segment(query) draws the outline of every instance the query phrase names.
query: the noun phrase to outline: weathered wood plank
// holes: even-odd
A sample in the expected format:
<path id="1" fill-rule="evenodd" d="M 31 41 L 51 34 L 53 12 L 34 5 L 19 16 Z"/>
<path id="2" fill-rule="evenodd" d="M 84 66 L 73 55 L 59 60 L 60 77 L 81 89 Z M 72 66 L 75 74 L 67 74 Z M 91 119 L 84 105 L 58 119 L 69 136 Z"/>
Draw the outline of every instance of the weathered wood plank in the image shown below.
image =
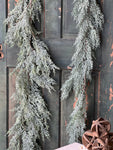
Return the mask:
<path id="1" fill-rule="evenodd" d="M 73 93 L 70 93 L 69 98 L 65 100 L 61 101 L 61 122 L 60 126 L 61 130 L 60 128 L 61 132 L 61 133 L 60 137 L 61 135 L 60 140 L 61 140 L 60 143 L 61 145 L 59 146 L 64 146 L 68 144 L 68 141 L 69 137 L 66 133 L 66 128 L 67 124 L 69 121 L 69 117 L 73 110 L 74 97 Z M 62 85 L 68 77 L 70 72 L 71 71 L 63 70 L 62 73 Z"/>
<path id="2" fill-rule="evenodd" d="M 92 122 L 94 119 L 94 115 L 95 105 L 94 107 L 95 103 L 95 94 L 94 96 L 95 90 L 95 82 L 94 77 L 92 77 L 92 81 L 87 83 L 86 89 L 85 93 L 86 91 L 85 95 L 87 96 L 85 97 L 86 103 L 87 116 L 86 123 L 86 129 L 88 129 L 88 131 L 91 127 Z"/>
<path id="3" fill-rule="evenodd" d="M 77 29 L 76 28 L 75 21 L 73 21 L 73 18 L 71 14 L 73 7 L 73 0 L 63 0 L 63 26 L 62 27 L 63 33 L 62 37 L 65 39 L 75 39 L 75 35 L 77 34 Z"/>
<path id="4" fill-rule="evenodd" d="M 113 116 L 112 118 L 113 110 L 113 80 L 112 76 L 113 72 L 104 71 L 100 71 L 98 74 L 96 81 L 98 81 L 94 84 L 96 84 L 95 93 L 96 93 L 95 96 L 95 116 L 96 118 L 101 117 L 102 117 L 109 120 L 111 123 L 111 131 L 113 131 Z"/>
<path id="5" fill-rule="evenodd" d="M 61 28 L 61 0 L 56 0 L 58 1 L 54 0 L 44 0 L 44 9 L 45 7 L 44 14 L 45 12 L 44 16 L 45 15 L 44 19 L 46 20 L 44 20 L 45 32 L 44 30 L 45 34 L 45 38 L 60 38 L 61 34 L 60 32 Z"/>
<path id="6" fill-rule="evenodd" d="M 113 109 L 112 90 L 113 80 L 112 76 L 113 72 L 113 35 L 113 8 L 112 10 L 113 5 L 113 1 L 111 0 L 108 1 L 103 1 L 102 4 L 102 8 L 105 16 L 105 20 L 104 29 L 102 33 L 102 48 L 98 51 L 97 52 L 97 64 L 99 61 L 100 65 L 100 68 L 97 70 L 99 71 L 94 73 L 98 75 L 96 75 L 95 86 L 95 119 L 98 117 L 103 117 L 109 120 L 110 120 L 112 129 L 111 131 L 113 131 L 113 119 L 112 115 L 113 113 Z M 101 52 L 101 56 L 100 54 Z"/>
<path id="7" fill-rule="evenodd" d="M 54 77 L 55 81 L 56 81 L 56 85 L 54 86 L 55 90 L 56 91 L 52 91 L 52 93 L 50 93 L 46 90 L 44 88 L 43 92 L 44 98 L 47 103 L 47 105 L 50 111 L 51 115 L 51 120 L 49 122 L 50 130 L 49 128 L 50 132 L 50 141 L 46 140 L 44 144 L 43 145 L 43 150 L 51 150 L 55 149 L 59 147 L 59 136 L 60 138 L 59 131 L 59 127 L 60 129 L 59 123 L 60 119 L 59 121 L 60 117 L 59 119 L 60 115 L 59 117 L 60 109 L 59 96 L 60 80 L 60 71 L 57 71 Z"/>
<path id="8" fill-rule="evenodd" d="M 5 63 L 6 62 L 2 62 L 0 59 L 0 76 L 1 80 L 0 85 L 1 89 L 0 87 L 0 148 L 1 150 L 5 150 L 6 148 L 6 124 L 7 126 L 6 121 L 6 73 L 5 66 L 6 68 Z"/>
<path id="9" fill-rule="evenodd" d="M 4 56 L 4 58 L 0 59 L 0 80 L 1 78 L 0 85 L 1 88 L 0 89 L 0 148 L 1 150 L 5 150 L 6 148 L 6 51 L 3 44 L 4 43 L 5 31 L 5 25 L 4 27 L 3 22 L 6 16 L 6 1 L 0 0 L 0 44 L 2 45 L 2 49 L 0 50 L 1 52 Z"/>

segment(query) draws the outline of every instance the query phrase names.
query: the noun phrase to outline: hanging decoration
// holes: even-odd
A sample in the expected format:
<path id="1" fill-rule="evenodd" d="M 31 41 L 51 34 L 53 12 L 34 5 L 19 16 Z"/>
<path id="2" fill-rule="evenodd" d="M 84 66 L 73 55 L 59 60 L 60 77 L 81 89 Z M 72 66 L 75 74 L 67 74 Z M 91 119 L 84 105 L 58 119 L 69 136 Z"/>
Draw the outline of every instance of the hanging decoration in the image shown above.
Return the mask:
<path id="1" fill-rule="evenodd" d="M 45 88 L 49 90 L 49 92 L 54 89 L 55 82 L 50 76 L 51 71 L 55 72 L 55 69 L 58 69 L 51 59 L 48 53 L 48 49 L 45 43 L 39 39 L 39 34 L 35 26 L 35 20 L 39 21 L 39 16 L 41 13 L 41 5 L 40 0 L 19 0 L 17 4 L 13 10 L 9 13 L 8 17 L 5 22 L 8 26 L 8 31 L 6 37 L 6 41 L 7 45 L 11 47 L 17 45 L 20 49 L 18 56 L 17 63 L 14 73 L 16 73 L 16 91 L 14 96 L 17 103 L 16 112 L 16 121 L 12 128 L 9 131 L 9 136 L 12 136 L 9 146 L 9 150 L 32 150 L 36 149 L 41 150 L 40 141 L 44 141 L 45 137 L 49 138 L 48 124 L 47 122 L 50 118 L 50 113 L 47 108 L 44 98 L 42 96 L 41 88 Z M 73 54 L 72 61 L 69 68 L 72 68 L 70 75 L 68 79 L 64 84 L 62 88 L 62 99 L 68 98 L 70 92 L 73 88 L 76 105 L 70 117 L 69 123 L 67 127 L 67 132 L 69 135 L 69 143 L 77 142 L 84 133 L 85 125 L 86 112 L 85 105 L 85 90 L 87 81 L 91 79 L 91 74 L 93 67 L 93 60 L 95 51 L 100 45 L 100 33 L 104 21 L 103 16 L 99 7 L 96 0 L 74 0 L 73 5 L 73 9 L 72 14 L 79 32 L 74 44 L 75 48 L 75 53 Z"/>
<path id="2" fill-rule="evenodd" d="M 49 90 L 49 92 L 54 89 L 53 86 L 55 82 L 50 76 L 51 71 L 55 72 L 55 69 L 58 69 L 52 61 L 48 53 L 48 49 L 44 42 L 38 38 L 39 34 L 36 29 L 34 24 L 37 19 L 39 22 L 39 15 L 41 12 L 41 5 L 40 0 L 19 0 L 14 9 L 9 13 L 8 18 L 4 21 L 8 26 L 8 31 L 6 37 L 6 41 L 7 45 L 11 47 L 17 45 L 20 49 L 18 56 L 17 65 L 14 71 L 16 74 L 16 91 L 14 95 L 17 104 L 16 111 L 16 122 L 9 131 L 9 136 L 12 137 L 9 144 L 9 150 L 38 150 L 42 149 L 40 144 L 45 138 L 49 138 L 48 123 L 49 118 L 50 120 L 50 113 L 48 110 L 42 94 L 41 88 L 45 88 Z"/>
<path id="3" fill-rule="evenodd" d="M 104 18 L 102 13 L 96 1 L 97 0 L 74 0 L 73 4 L 73 8 L 72 15 L 74 19 L 76 22 L 76 26 L 79 31 L 74 44 L 75 50 L 75 52 L 72 57 L 72 62 L 68 68 L 72 68 L 70 75 L 68 79 L 64 84 L 62 88 L 62 98 L 63 100 L 67 98 L 68 98 L 70 92 L 73 88 L 75 100 L 74 101 L 76 100 L 76 105 L 71 115 L 70 116 L 70 120 L 67 126 L 67 132 L 69 135 L 69 143 L 73 143 L 79 141 L 81 138 L 84 132 L 85 126 L 86 110 L 85 97 L 85 90 L 87 82 L 87 81 L 91 80 L 91 74 L 93 67 L 93 60 L 95 55 L 95 51 L 100 45 L 100 31 L 102 30 L 102 26 L 104 22 Z"/>

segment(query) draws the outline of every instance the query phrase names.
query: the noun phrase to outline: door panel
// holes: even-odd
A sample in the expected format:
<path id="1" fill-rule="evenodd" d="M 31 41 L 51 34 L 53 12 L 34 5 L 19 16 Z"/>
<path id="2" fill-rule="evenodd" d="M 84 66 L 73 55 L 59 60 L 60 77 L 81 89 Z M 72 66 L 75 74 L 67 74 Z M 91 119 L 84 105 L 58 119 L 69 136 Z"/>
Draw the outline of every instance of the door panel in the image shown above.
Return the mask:
<path id="1" fill-rule="evenodd" d="M 102 7 L 104 14 L 105 18 L 104 29 L 102 33 L 102 44 L 101 48 L 97 51 L 97 60 L 96 62 L 98 65 L 99 66 L 95 69 L 99 71 L 96 72 L 95 87 L 95 118 L 99 117 L 100 116 L 110 120 L 111 124 L 111 130 L 113 133 L 113 116 L 112 118 L 113 110 L 113 73 L 113 36 L 113 1 L 111 0 L 108 1 L 103 1 L 102 3 Z"/>
<path id="2" fill-rule="evenodd" d="M 52 116 L 51 115 L 50 128 L 51 140 L 43 142 L 43 150 L 52 150 L 64 145 L 68 144 L 68 135 L 66 135 L 66 126 L 69 120 L 69 115 L 73 110 L 73 106 L 75 103 L 73 100 L 73 93 L 71 93 L 69 98 L 65 101 L 61 101 L 60 95 L 61 97 L 60 89 L 62 85 L 68 77 L 70 71 L 67 68 L 71 61 L 71 58 L 73 54 L 74 50 L 73 44 L 77 34 L 77 31 L 75 27 L 75 23 L 71 17 L 72 5 L 72 0 L 43 0 L 44 11 L 43 11 L 41 23 L 42 38 L 48 46 L 50 50 L 51 57 L 57 66 L 61 69 L 55 73 L 57 74 L 54 77 L 56 81 L 55 92 L 50 93 L 45 89 L 43 89 L 43 94 L 47 103 Z M 113 110 L 112 106 L 113 96 L 112 85 L 113 87 L 112 70 L 113 65 L 112 60 L 112 52 L 113 48 L 112 43 L 112 37 L 113 27 L 112 23 L 113 21 L 112 16 L 113 12 L 112 7 L 113 3 L 112 0 L 109 0 L 109 2 L 105 1 L 102 5 L 105 13 L 105 18 L 106 20 L 104 29 L 102 38 L 103 38 L 102 48 L 98 49 L 96 53 L 97 58 L 94 64 L 94 70 L 92 74 L 93 78 L 92 82 L 87 85 L 86 91 L 87 115 L 87 128 L 89 128 L 93 119 L 99 116 L 109 119 L 111 119 L 112 125 L 112 132 L 113 130 L 113 120 L 112 116 Z M 7 113 L 8 119 L 7 125 L 11 126 L 14 121 L 12 118 L 13 114 L 10 110 L 14 105 L 10 99 L 10 97 L 14 90 L 15 81 L 15 77 L 11 78 L 9 74 L 16 65 L 17 55 L 19 51 L 18 47 L 14 47 L 7 50 L 7 57 L 0 61 L 0 76 L 3 80 L 1 82 L 2 88 L 0 88 L 1 100 L 0 118 L 3 123 L 0 122 L 0 128 L 2 129 L 0 133 L 0 147 L 2 144 L 3 150 L 5 150 L 4 146 L 6 145 L 5 140 L 2 135 L 6 132 L 6 128 L 3 124 L 4 123 L 6 126 L 6 115 L 5 117 L 6 109 L 6 98 L 4 93 L 6 92 L 5 88 L 7 87 L 7 91 L 8 106 L 7 111 L 10 113 Z M 15 0 L 10 0 L 8 4 L 10 11 L 15 5 Z M 6 80 L 6 74 L 7 76 L 7 86 L 5 82 Z M 7 75 L 5 68 L 7 64 Z M 0 38 L 3 39 L 4 35 L 0 36 Z M 5 3 L 1 0 L 4 7 Z M 7 58 L 7 60 L 4 59 Z"/>
<path id="3" fill-rule="evenodd" d="M 72 18 L 71 12 L 73 8 L 73 0 L 63 0 L 63 10 L 62 14 L 63 12 L 62 21 L 63 19 L 62 30 L 63 31 L 62 35 L 63 33 L 62 37 L 66 39 L 67 37 L 67 39 L 71 39 L 71 38 L 75 39 L 75 34 L 77 34 L 77 31 L 75 27 L 75 21 L 73 21 L 73 16 Z"/>
<path id="4" fill-rule="evenodd" d="M 44 28 L 45 38 L 60 38 L 61 34 L 60 32 L 61 22 L 61 0 L 56 0 L 58 1 L 54 0 L 43 0 L 44 6 L 44 17 L 43 24 Z"/>
<path id="5" fill-rule="evenodd" d="M 57 71 L 55 77 L 56 83 L 55 89 L 56 91 L 51 93 L 51 94 L 45 89 L 43 89 L 43 94 L 48 105 L 50 111 L 52 115 L 51 117 L 51 121 L 49 122 L 50 126 L 50 133 L 51 137 L 50 141 L 45 141 L 45 143 L 43 143 L 43 149 L 46 150 L 52 150 L 61 146 L 68 144 L 68 137 L 66 134 L 66 126 L 69 120 L 69 116 L 70 114 L 73 110 L 74 101 L 73 100 L 73 93 L 71 93 L 70 97 L 65 101 L 61 102 L 60 95 L 61 97 L 60 90 L 60 89 L 62 85 L 67 78 L 69 74 L 70 71 L 67 70 L 67 66 L 70 64 L 72 55 L 73 55 L 74 49 L 73 45 L 75 38 L 77 32 L 75 28 L 75 24 L 71 16 L 72 4 L 67 0 L 63 1 L 59 0 L 58 1 L 54 0 L 47 0 L 49 1 L 43 0 L 44 5 L 44 9 L 42 18 L 41 22 L 42 22 L 41 30 L 43 31 L 42 37 L 48 46 L 50 50 L 50 54 L 53 60 L 58 67 L 60 67 L 60 71 Z M 92 109 L 94 101 L 94 83 L 92 83 L 87 89 L 86 94 L 87 92 L 86 98 L 88 106 L 90 106 L 90 109 L 88 109 L 88 125 L 90 125 L 92 120 L 93 120 L 93 109 Z M 9 68 L 17 66 L 16 65 L 16 61 L 19 50 L 16 46 L 7 50 L 7 64 L 8 70 L 12 70 Z M 11 78 L 9 76 L 9 91 L 14 88 L 14 83 L 11 82 Z M 9 116 L 9 123 L 11 124 L 12 117 L 10 113 Z M 9 99 L 9 107 L 11 107 L 14 105 Z M 14 0 L 10 0 L 11 6 L 9 7 L 13 6 Z M 9 94 L 11 93 L 10 91 Z"/>

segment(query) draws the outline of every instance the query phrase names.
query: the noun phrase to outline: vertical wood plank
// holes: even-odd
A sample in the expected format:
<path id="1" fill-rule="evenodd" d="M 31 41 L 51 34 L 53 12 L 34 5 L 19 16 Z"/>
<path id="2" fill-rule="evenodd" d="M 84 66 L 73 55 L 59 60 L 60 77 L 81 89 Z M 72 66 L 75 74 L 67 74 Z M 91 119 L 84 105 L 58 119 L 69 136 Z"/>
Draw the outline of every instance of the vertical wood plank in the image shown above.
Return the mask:
<path id="1" fill-rule="evenodd" d="M 10 74 L 13 70 L 13 68 L 8 68 L 8 63 L 6 60 L 7 72 L 7 86 L 6 84 L 7 88 L 7 101 L 8 99 L 7 106 L 7 110 L 8 108 L 7 113 L 7 130 L 9 130 L 13 125 L 15 121 L 14 115 L 15 113 L 13 110 L 15 106 L 15 103 L 12 98 L 11 98 L 15 91 L 15 78 L 17 78 L 13 75 L 14 76 L 10 76 Z M 8 13 L 14 8 L 17 2 L 17 0 L 7 0 L 7 6 L 6 8 L 8 9 L 7 12 Z M 11 137 L 8 137 L 7 140 L 7 147 L 8 147 Z M 17 57 L 14 52 L 13 54 L 13 59 L 14 61 Z M 10 49 L 7 49 L 7 53 L 9 50 Z"/>
<path id="2" fill-rule="evenodd" d="M 61 136 L 60 134 L 61 138 L 60 136 L 61 144 L 60 146 L 63 146 L 68 144 L 68 141 L 69 137 L 66 133 L 66 129 L 67 123 L 68 123 L 70 118 L 69 117 L 73 110 L 74 97 L 73 93 L 70 93 L 69 98 L 65 100 L 61 101 L 61 128 L 60 126 L 61 130 Z M 70 71 L 64 70 L 62 72 L 62 85 L 68 77 L 70 73 Z"/>
<path id="3" fill-rule="evenodd" d="M 4 58 L 2 59 L 0 59 L 0 85 L 1 89 L 0 87 L 0 148 L 1 150 L 5 150 L 6 148 L 6 53 L 3 43 L 4 43 L 5 31 L 5 25 L 4 27 L 3 22 L 6 16 L 6 1 L 0 0 L 0 43 L 2 46 L 2 50 L 0 51 L 4 54 Z"/>
<path id="4" fill-rule="evenodd" d="M 59 127 L 60 129 L 59 122 L 60 121 L 59 118 L 60 120 L 59 115 L 59 93 L 60 77 L 59 79 L 60 75 L 60 71 L 57 71 L 55 76 L 54 78 L 56 82 L 55 89 L 56 90 L 51 92 L 53 93 L 48 93 L 48 91 L 44 89 L 43 92 L 45 100 L 47 103 L 47 107 L 49 108 L 51 115 L 51 121 L 50 119 L 49 123 L 50 129 L 49 127 L 50 135 L 50 140 L 46 140 L 44 144 L 43 145 L 43 150 L 51 150 L 55 149 L 59 147 Z"/>
<path id="5" fill-rule="evenodd" d="M 95 92 L 95 79 L 92 75 L 92 81 L 87 83 L 86 90 L 85 91 L 85 95 L 86 107 L 87 113 L 86 124 L 86 128 L 88 131 L 91 127 L 92 121 L 94 120 L 94 116 L 95 104 L 95 94 L 94 96 Z"/>
<path id="6" fill-rule="evenodd" d="M 113 110 L 113 77 L 112 79 L 113 72 L 105 71 L 101 71 L 97 73 L 99 74 L 98 75 L 96 81 L 97 79 L 96 83 L 95 98 L 95 116 L 96 118 L 101 117 L 102 117 L 109 120 L 111 123 L 111 131 L 113 131 L 113 116 L 112 118 Z"/>
<path id="7" fill-rule="evenodd" d="M 102 33 L 102 48 L 97 51 L 97 56 L 99 56 L 99 51 L 101 51 L 101 57 L 97 57 L 97 62 L 100 62 L 99 71 L 95 74 L 97 74 L 96 78 L 95 87 L 95 119 L 98 117 L 102 117 L 106 119 L 110 120 L 112 129 L 110 130 L 113 131 L 113 116 L 112 118 L 113 110 L 113 105 L 112 90 L 113 80 L 112 76 L 113 72 L 113 16 L 113 8 L 112 10 L 113 5 L 113 1 L 111 0 L 108 1 L 103 1 L 102 4 L 102 8 L 104 13 L 105 19 L 104 29 Z"/>
<path id="8" fill-rule="evenodd" d="M 1 59 L 0 61 L 0 80 L 1 78 L 0 87 L 1 87 L 0 90 L 0 148 L 1 150 L 5 150 L 6 148 L 6 72 L 5 68 L 6 70 L 5 62 L 1 62 Z"/>

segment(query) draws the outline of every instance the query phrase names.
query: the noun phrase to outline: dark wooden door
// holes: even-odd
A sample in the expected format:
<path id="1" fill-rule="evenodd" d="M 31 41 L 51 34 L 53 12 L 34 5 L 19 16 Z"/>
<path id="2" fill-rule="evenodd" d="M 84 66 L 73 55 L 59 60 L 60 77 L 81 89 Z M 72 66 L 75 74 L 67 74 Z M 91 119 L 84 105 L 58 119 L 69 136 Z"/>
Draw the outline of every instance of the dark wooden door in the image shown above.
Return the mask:
<path id="1" fill-rule="evenodd" d="M 72 8 L 72 4 L 73 0 L 43 0 L 43 13 L 41 19 L 41 27 L 42 37 L 45 41 L 49 48 L 51 56 L 56 65 L 60 67 L 60 71 L 56 71 L 56 75 L 54 77 L 57 83 L 55 87 L 56 91 L 51 94 L 45 89 L 43 91 L 44 96 L 49 108 L 52 115 L 51 117 L 50 126 L 50 131 L 51 137 L 50 141 L 46 141 L 43 145 L 43 150 L 52 150 L 61 146 L 68 144 L 68 135 L 66 135 L 66 126 L 69 120 L 69 116 L 73 109 L 74 102 L 73 99 L 73 92 L 70 96 L 66 101 L 61 101 L 60 94 L 61 96 L 60 89 L 69 74 L 69 70 L 67 70 L 67 67 L 71 61 L 74 50 L 73 44 L 77 34 L 76 26 L 71 15 Z M 87 85 L 86 92 L 87 114 L 88 112 L 87 123 L 87 128 L 89 128 L 93 119 L 95 119 L 100 116 L 101 116 L 110 120 L 112 124 L 112 132 L 113 130 L 113 116 L 112 118 L 113 110 L 113 77 L 112 79 L 113 65 L 113 32 L 113 0 L 103 1 L 101 3 L 105 16 L 105 22 L 103 34 L 102 38 L 103 40 L 102 44 L 102 48 L 98 49 L 96 54 L 97 58 L 95 65 L 94 70 L 92 74 L 93 78 L 92 82 Z M 10 98 L 13 93 L 15 89 L 15 75 L 11 78 L 9 75 L 10 73 L 16 65 L 17 54 L 19 50 L 17 47 L 4 49 L 3 44 L 5 32 L 5 28 L 2 23 L 5 18 L 6 12 L 14 8 L 15 4 L 17 0 L 0 0 L 0 17 L 0 44 L 2 44 L 2 50 L 0 50 L 4 54 L 4 58 L 1 58 L 0 63 L 0 76 L 1 80 L 0 93 L 0 144 L 1 150 L 5 150 L 8 142 L 6 136 L 4 136 L 7 130 L 12 126 L 15 120 L 13 119 L 14 113 L 10 111 L 15 105 Z"/>

